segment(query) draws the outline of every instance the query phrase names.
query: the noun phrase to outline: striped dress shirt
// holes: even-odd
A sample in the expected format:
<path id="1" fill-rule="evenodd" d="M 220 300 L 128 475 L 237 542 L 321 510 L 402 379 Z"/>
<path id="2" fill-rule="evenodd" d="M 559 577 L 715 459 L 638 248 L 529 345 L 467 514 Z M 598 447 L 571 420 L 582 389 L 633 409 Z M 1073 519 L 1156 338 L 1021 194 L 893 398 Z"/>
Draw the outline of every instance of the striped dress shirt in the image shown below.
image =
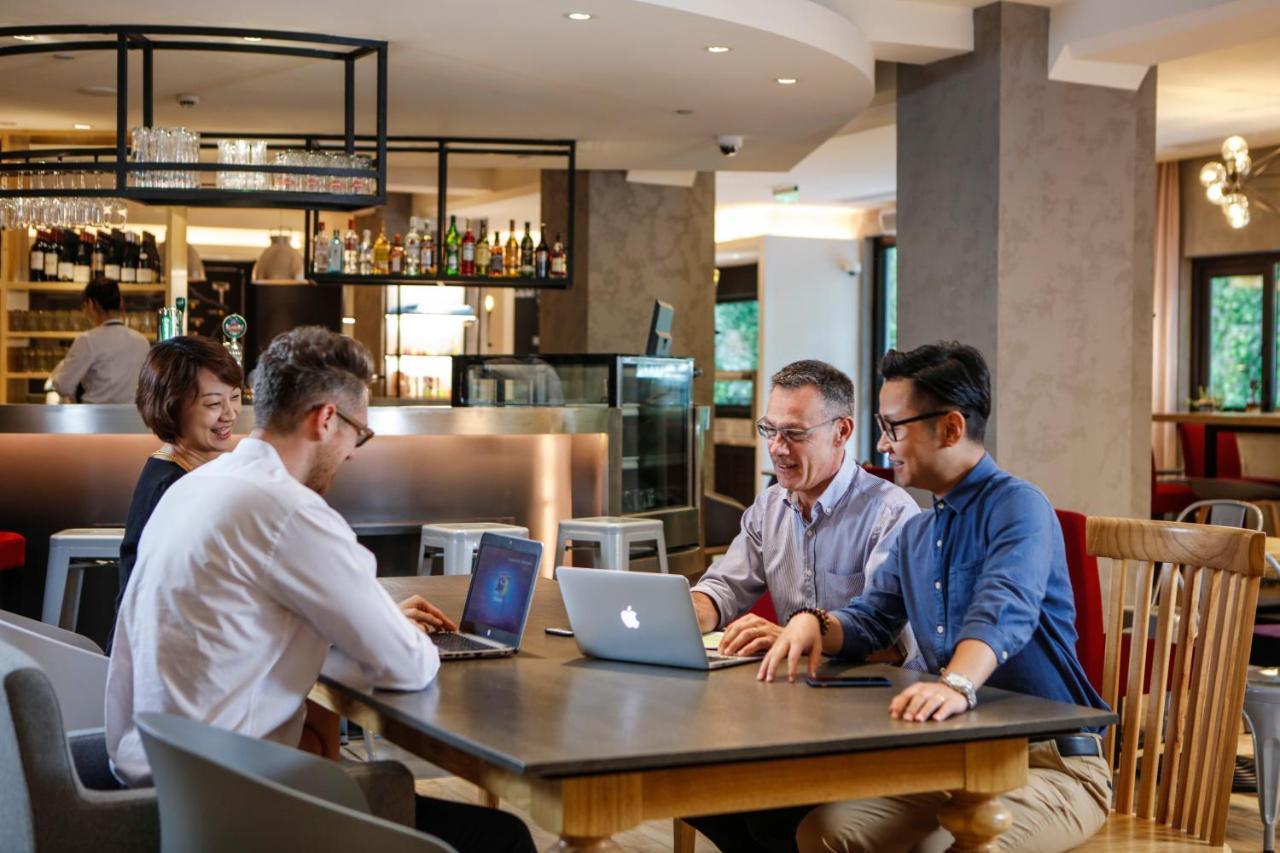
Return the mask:
<path id="1" fill-rule="evenodd" d="M 693 590 L 710 596 L 720 615 L 720 629 L 747 611 L 768 590 L 776 612 L 783 622 L 802 607 L 817 607 L 828 610 L 844 607 L 864 590 L 867 579 L 886 558 L 889 547 L 904 522 L 920 510 L 905 490 L 864 471 L 847 452 L 838 473 L 813 506 L 807 522 L 789 492 L 776 483 L 761 493 L 743 515 L 740 531 L 724 556 L 713 564 Z M 911 632 L 902 631 L 900 647 L 909 662 L 920 657 Z"/>

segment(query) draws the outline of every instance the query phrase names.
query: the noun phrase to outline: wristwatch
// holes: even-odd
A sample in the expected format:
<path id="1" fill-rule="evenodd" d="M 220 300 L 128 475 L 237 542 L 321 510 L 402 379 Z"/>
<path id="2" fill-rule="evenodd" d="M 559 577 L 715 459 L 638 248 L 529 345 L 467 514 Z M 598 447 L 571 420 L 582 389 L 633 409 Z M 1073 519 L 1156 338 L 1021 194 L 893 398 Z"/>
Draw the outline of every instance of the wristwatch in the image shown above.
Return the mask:
<path id="1" fill-rule="evenodd" d="M 943 667 L 941 682 L 964 696 L 969 709 L 976 707 L 976 690 L 972 681 L 967 677 L 959 673 L 949 671 Z"/>

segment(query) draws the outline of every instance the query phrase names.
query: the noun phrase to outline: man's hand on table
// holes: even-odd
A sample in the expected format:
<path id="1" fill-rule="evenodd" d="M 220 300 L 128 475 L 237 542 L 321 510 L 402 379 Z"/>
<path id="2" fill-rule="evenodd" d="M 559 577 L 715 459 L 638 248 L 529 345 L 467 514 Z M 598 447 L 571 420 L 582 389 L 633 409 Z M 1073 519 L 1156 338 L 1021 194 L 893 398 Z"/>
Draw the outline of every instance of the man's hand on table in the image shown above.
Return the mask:
<path id="1" fill-rule="evenodd" d="M 818 619 L 813 614 L 801 612 L 792 617 L 773 643 L 758 671 L 757 679 L 772 682 L 780 668 L 785 668 L 788 681 L 794 682 L 802 656 L 808 655 L 808 675 L 816 676 L 823 650 L 823 637 Z"/>
<path id="2" fill-rule="evenodd" d="M 402 612 L 419 630 L 425 633 L 442 630 L 449 631 L 456 631 L 458 626 L 437 607 L 421 596 L 416 594 L 398 603 Z"/>
<path id="3" fill-rule="evenodd" d="M 725 630 L 718 647 L 719 654 L 728 655 L 741 655 L 746 656 L 764 653 L 771 648 L 783 631 L 782 627 L 757 615 L 749 613 L 730 623 Z"/>
<path id="4" fill-rule="evenodd" d="M 930 681 L 912 684 L 894 697 L 889 706 L 889 715 L 895 719 L 920 722 L 931 721 L 941 721 L 968 710 L 968 702 L 963 694 L 943 683 Z"/>

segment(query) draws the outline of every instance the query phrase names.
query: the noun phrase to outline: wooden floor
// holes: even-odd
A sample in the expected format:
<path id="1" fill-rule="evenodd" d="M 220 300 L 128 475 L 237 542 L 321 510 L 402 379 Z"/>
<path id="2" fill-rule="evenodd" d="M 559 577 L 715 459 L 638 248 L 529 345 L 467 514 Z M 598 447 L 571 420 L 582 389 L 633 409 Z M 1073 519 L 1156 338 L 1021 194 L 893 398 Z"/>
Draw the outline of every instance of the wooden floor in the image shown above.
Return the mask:
<path id="1" fill-rule="evenodd" d="M 417 792 L 422 795 L 477 803 L 477 789 L 471 784 L 451 776 L 379 739 L 377 743 L 378 758 L 392 758 L 403 761 L 415 773 Z M 1259 853 L 1262 849 L 1262 830 L 1256 794 L 1233 794 L 1230 805 L 1227 833 L 1228 848 L 1236 853 Z M 651 821 L 614 838 L 623 850 L 639 853 L 659 853 L 672 850 L 672 825 L 670 821 Z M 546 850 L 555 842 L 555 837 L 537 827 L 526 814 L 503 804 L 503 808 L 521 817 L 530 828 L 539 850 Z M 345 751 L 347 758 L 365 759 L 362 741 L 355 740 Z M 696 849 L 698 853 L 713 853 L 717 849 L 699 834 Z M 1245 735 L 1240 742 L 1240 754 L 1252 754 L 1252 746 Z"/>

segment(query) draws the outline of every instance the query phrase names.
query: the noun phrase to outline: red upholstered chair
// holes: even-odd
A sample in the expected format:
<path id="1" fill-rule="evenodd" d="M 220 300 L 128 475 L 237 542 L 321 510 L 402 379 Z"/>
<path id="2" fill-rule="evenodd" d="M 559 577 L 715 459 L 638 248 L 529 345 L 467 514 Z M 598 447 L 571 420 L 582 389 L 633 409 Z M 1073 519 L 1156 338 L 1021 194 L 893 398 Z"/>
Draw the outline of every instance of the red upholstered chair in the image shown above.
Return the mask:
<path id="1" fill-rule="evenodd" d="M 1176 515 L 1192 503 L 1196 501 L 1197 497 L 1193 489 L 1186 482 L 1163 482 L 1157 480 L 1156 466 L 1153 452 L 1151 471 L 1152 504 L 1151 513 L 1153 519 L 1168 515 Z"/>
<path id="2" fill-rule="evenodd" d="M 1102 688 L 1105 647 L 1104 624 L 1097 559 L 1088 553 L 1086 547 L 1086 515 L 1061 509 L 1055 511 L 1063 533 L 1066 557 L 1076 611 L 1076 627 L 1078 636 L 1076 646 L 1077 656 L 1090 683 L 1100 692 Z"/>
<path id="3" fill-rule="evenodd" d="M 1182 453 L 1185 473 L 1187 477 L 1206 477 L 1206 463 L 1204 450 L 1205 440 L 1205 429 L 1204 424 L 1177 423 L 1177 432 Z M 1217 477 L 1222 478 L 1240 479 L 1242 470 L 1236 434 L 1232 432 L 1218 432 L 1217 437 Z"/>
<path id="4" fill-rule="evenodd" d="M 868 464 L 863 466 L 864 470 L 880 478 L 894 484 L 895 480 L 894 471 L 892 467 L 877 466 Z"/>
<path id="5" fill-rule="evenodd" d="M 25 561 L 25 538 L 21 535 L 16 533 L 0 531 L 0 571 L 23 567 Z"/>
<path id="6" fill-rule="evenodd" d="M 771 595 L 767 589 L 750 609 L 749 613 L 759 616 L 776 624 L 780 624 L 779 620 L 772 602 Z"/>

